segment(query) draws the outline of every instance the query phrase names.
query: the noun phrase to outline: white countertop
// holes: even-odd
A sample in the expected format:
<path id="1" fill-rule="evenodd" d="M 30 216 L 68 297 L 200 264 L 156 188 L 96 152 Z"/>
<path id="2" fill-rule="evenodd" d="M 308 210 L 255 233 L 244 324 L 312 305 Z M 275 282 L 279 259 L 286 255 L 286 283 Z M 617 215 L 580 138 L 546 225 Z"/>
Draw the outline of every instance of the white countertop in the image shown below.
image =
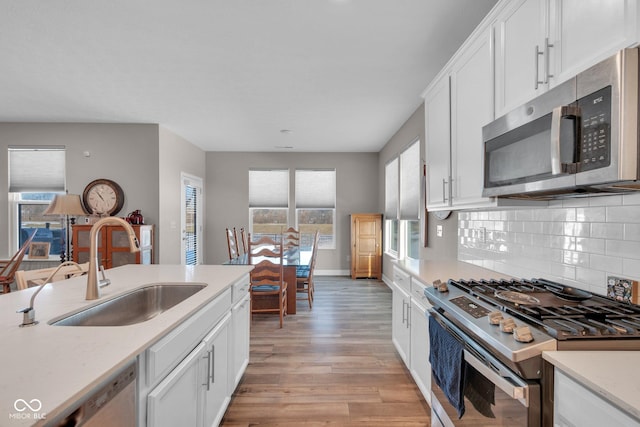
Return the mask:
<path id="1" fill-rule="evenodd" d="M 194 313 L 251 270 L 252 266 L 223 266 L 207 265 L 186 267 L 177 265 L 128 265 L 105 271 L 112 284 L 101 289 L 101 299 L 93 301 L 85 301 L 86 277 L 79 277 L 47 285 L 35 299 L 35 314 L 38 325 L 21 328 L 22 314 L 15 311 L 28 307 L 30 298 L 36 288 L 0 295 L 0 340 L 2 348 L 0 352 L 0 425 L 14 426 L 34 424 L 34 416 L 44 414 L 55 415 L 56 408 L 62 409 L 74 403 L 112 373 L 121 368 L 156 341 Z M 208 284 L 203 290 L 153 319 L 135 325 L 112 327 L 50 326 L 47 322 L 61 315 L 104 300 L 129 290 L 149 284 L 161 282 L 199 282 Z M 30 402 L 34 399 L 40 400 L 42 406 L 32 418 L 15 419 L 31 414 L 17 411 L 13 404 L 19 399 Z"/>
<path id="2" fill-rule="evenodd" d="M 543 353 L 543 358 L 595 393 L 636 418 L 640 419 L 640 371 L 638 367 L 640 363 L 640 351 L 553 351 Z"/>
<path id="3" fill-rule="evenodd" d="M 510 276 L 487 269 L 468 263 L 455 260 L 399 260 L 392 262 L 396 265 L 421 281 L 426 285 L 431 285 L 434 281 L 438 279 L 445 282 L 449 279 L 491 279 L 510 278 Z"/>

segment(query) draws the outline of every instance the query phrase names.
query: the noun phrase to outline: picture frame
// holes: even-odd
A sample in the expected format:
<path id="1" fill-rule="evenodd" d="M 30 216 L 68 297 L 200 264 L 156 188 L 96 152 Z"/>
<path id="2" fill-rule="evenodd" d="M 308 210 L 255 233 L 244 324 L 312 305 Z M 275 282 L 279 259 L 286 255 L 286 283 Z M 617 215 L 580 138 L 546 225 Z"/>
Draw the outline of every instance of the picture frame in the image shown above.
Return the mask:
<path id="1" fill-rule="evenodd" d="M 32 242 L 29 247 L 28 259 L 49 259 L 50 242 Z"/>

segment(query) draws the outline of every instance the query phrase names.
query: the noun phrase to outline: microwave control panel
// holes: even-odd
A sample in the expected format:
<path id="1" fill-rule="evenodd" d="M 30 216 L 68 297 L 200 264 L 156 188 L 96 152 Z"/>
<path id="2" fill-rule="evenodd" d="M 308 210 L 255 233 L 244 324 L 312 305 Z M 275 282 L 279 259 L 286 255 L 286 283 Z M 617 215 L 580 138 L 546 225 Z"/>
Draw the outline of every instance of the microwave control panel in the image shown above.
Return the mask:
<path id="1" fill-rule="evenodd" d="M 581 133 L 579 151 L 578 155 L 581 171 L 586 171 L 606 167 L 610 165 L 611 144 L 611 85 L 598 91 L 579 99 L 577 102 L 581 112 Z"/>

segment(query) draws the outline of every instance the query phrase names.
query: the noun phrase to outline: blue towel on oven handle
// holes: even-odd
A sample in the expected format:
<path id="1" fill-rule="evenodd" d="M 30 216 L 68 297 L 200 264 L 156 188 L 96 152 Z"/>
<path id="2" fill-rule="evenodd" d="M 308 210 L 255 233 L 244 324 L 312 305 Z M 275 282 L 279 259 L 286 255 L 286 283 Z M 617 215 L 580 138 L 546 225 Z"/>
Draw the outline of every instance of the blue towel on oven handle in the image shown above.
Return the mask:
<path id="1" fill-rule="evenodd" d="M 464 391 L 465 379 L 463 344 L 461 343 L 441 326 L 432 316 L 429 316 L 429 331 L 430 351 L 429 360 L 431 364 L 432 372 L 432 378 L 441 389 L 451 404 L 456 410 L 460 419 L 465 413 Z"/>

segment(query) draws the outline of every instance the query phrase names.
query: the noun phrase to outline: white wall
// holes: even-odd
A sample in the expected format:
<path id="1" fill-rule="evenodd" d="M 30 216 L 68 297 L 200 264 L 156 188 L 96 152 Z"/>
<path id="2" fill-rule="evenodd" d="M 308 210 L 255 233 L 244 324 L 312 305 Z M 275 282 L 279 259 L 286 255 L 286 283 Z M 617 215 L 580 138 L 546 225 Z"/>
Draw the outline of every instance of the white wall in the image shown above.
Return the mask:
<path id="1" fill-rule="evenodd" d="M 107 178 L 116 181 L 125 191 L 125 203 L 123 209 L 117 215 L 121 217 L 136 209 L 141 209 L 147 223 L 156 223 L 159 217 L 158 196 L 159 189 L 158 176 L 158 126 L 153 124 L 31 123 L 0 123 L 0 166 L 5 173 L 0 173 L 0 188 L 8 192 L 7 159 L 7 147 L 11 145 L 62 145 L 66 147 L 66 180 L 69 193 L 81 195 L 86 185 L 94 179 Z M 0 196 L 0 258 L 6 258 L 10 252 L 9 232 L 10 228 L 8 198 Z M 90 153 L 89 157 L 83 156 L 85 151 Z"/>
<path id="2" fill-rule="evenodd" d="M 156 230 L 156 238 L 159 243 L 156 258 L 160 264 L 181 264 L 181 240 L 182 236 L 181 229 L 181 172 L 201 178 L 204 182 L 206 174 L 205 152 L 179 136 L 160 126 L 159 131 L 159 173 L 158 180 L 160 189 L 158 198 L 159 204 L 159 215 Z"/>
<path id="3" fill-rule="evenodd" d="M 640 192 L 627 195 L 601 196 L 552 202 L 549 208 L 533 209 L 459 212 L 458 259 L 518 277 L 527 278 L 542 277 L 572 286 L 602 294 L 606 293 L 606 279 L 609 274 L 640 280 Z M 482 240 L 479 230 L 486 227 L 486 241 Z"/>
<path id="4" fill-rule="evenodd" d="M 337 186 L 337 208 L 336 217 L 337 248 L 333 250 L 320 250 L 318 254 L 318 271 L 340 271 L 344 274 L 348 274 L 350 266 L 347 258 L 350 254 L 350 240 L 349 213 L 378 212 L 378 153 L 290 153 L 206 152 L 207 177 L 205 185 L 207 221 L 207 228 L 205 236 L 205 262 L 212 264 L 221 263 L 228 259 L 225 234 L 225 227 L 248 227 L 248 172 L 250 168 L 288 168 L 292 175 L 296 168 L 336 168 Z M 292 226 L 295 222 L 292 199 L 289 219 Z"/>

